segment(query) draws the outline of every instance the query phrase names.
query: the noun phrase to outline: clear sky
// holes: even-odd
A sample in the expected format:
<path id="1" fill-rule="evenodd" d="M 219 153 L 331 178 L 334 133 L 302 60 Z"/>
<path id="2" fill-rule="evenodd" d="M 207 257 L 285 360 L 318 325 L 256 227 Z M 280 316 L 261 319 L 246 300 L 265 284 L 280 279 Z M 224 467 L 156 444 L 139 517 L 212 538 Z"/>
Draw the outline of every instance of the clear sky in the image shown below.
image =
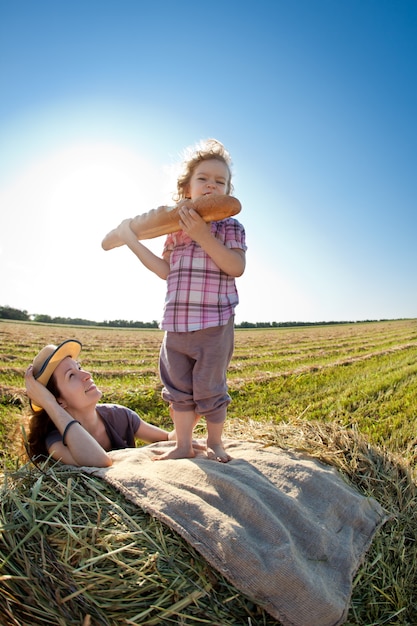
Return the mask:
<path id="1" fill-rule="evenodd" d="M 413 0 L 213 0 L 205 3 L 182 0 L 1 0 L 0 13 L 0 304 L 53 316 L 80 317 L 97 321 L 120 319 L 150 321 L 161 317 L 166 284 L 144 268 L 125 246 L 105 253 L 100 246 L 104 235 L 123 219 L 171 202 L 175 184 L 174 167 L 185 147 L 212 136 L 222 141 L 232 154 L 235 192 L 243 207 L 238 219 L 245 225 L 248 247 L 246 272 L 238 281 L 240 300 L 235 321 L 333 321 L 417 317 L 417 2 Z M 148 243 L 155 252 L 162 251 L 162 237 Z"/>

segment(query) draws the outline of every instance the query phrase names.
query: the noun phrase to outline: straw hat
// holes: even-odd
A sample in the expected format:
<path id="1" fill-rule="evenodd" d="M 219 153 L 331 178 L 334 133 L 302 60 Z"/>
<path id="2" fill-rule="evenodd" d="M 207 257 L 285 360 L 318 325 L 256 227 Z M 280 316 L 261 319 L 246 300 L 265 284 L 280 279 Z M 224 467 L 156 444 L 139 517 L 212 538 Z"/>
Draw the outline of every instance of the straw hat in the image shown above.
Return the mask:
<path id="1" fill-rule="evenodd" d="M 67 357 L 77 359 L 83 345 L 77 340 L 67 340 L 56 346 L 51 344 L 44 347 L 35 358 L 33 362 L 33 374 L 35 379 L 45 386 L 46 386 L 57 366 Z M 32 409 L 35 411 L 39 411 L 43 409 L 31 403 Z"/>

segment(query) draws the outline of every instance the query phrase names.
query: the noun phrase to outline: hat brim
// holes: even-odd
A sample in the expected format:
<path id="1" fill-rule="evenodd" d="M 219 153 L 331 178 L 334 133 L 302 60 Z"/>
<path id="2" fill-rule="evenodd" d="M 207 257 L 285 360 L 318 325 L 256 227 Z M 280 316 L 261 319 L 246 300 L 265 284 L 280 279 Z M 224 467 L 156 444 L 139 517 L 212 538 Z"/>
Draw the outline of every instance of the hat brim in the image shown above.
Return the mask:
<path id="1" fill-rule="evenodd" d="M 70 357 L 77 360 L 83 345 L 77 340 L 66 340 L 59 345 L 49 356 L 43 364 L 40 370 L 35 377 L 37 381 L 46 386 L 50 379 L 56 368 L 65 358 Z M 31 406 L 34 411 L 41 411 L 43 407 L 39 407 L 30 401 Z"/>

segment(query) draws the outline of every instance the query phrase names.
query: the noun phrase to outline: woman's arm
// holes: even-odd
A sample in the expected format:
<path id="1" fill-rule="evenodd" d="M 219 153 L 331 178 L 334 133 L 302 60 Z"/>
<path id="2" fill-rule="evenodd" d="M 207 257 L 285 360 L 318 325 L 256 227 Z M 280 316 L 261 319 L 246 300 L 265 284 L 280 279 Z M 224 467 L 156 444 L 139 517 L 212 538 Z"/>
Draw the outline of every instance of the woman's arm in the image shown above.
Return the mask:
<path id="1" fill-rule="evenodd" d="M 135 438 L 150 444 L 151 443 L 156 443 L 162 441 L 176 441 L 176 433 L 175 429 L 169 432 L 142 420 L 139 427 L 135 434 Z M 193 439 L 192 445 L 195 450 L 206 450 L 206 445 Z M 201 416 L 197 415 L 195 420 L 194 427 L 199 420 Z M 170 409 L 171 414 L 172 416 L 172 411 Z"/>
<path id="2" fill-rule="evenodd" d="M 70 427 L 65 438 L 66 445 L 61 441 L 55 442 L 50 445 L 48 449 L 49 454 L 55 459 L 69 465 L 80 466 L 103 467 L 107 467 L 112 465 L 112 461 L 108 454 L 92 436 L 78 423 L 74 423 Z"/>
<path id="3" fill-rule="evenodd" d="M 154 425 L 150 424 L 142 420 L 139 427 L 135 434 L 135 438 L 139 439 L 146 443 L 155 443 L 161 441 L 170 441 L 175 440 L 175 431 L 168 432 Z"/>
<path id="4" fill-rule="evenodd" d="M 57 401 L 51 392 L 34 378 L 31 365 L 25 373 L 25 382 L 28 396 L 36 405 L 43 408 L 63 436 L 66 428 L 65 439 L 66 446 L 62 441 L 52 443 L 48 450 L 54 459 L 70 465 L 83 466 L 106 467 L 112 465 L 112 460 L 102 447 L 82 425 L 76 422 L 68 426 L 74 419 Z"/>
<path id="5" fill-rule="evenodd" d="M 138 241 L 136 236 L 130 227 L 131 218 L 122 222 L 117 228 L 118 235 L 142 263 L 146 268 L 153 272 L 162 279 L 166 279 L 170 270 L 169 263 L 164 259 L 159 257 L 140 242 Z"/>

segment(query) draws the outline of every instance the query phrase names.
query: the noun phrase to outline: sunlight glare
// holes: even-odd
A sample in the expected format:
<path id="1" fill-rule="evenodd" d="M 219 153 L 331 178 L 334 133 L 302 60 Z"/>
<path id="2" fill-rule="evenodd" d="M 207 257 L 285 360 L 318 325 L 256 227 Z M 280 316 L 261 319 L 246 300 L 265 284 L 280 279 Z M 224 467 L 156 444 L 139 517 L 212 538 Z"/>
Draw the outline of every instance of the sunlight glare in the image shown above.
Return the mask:
<path id="1" fill-rule="evenodd" d="M 65 147 L 21 171 L 0 190 L 0 202 L 3 208 L 0 218 L 1 241 L 0 250 L 3 277 L 10 285 L 13 301 L 5 304 L 19 306 L 20 302 L 34 302 L 32 312 L 43 312 L 52 315 L 77 316 L 79 298 L 84 301 L 91 301 L 91 312 L 94 308 L 92 298 L 96 292 L 105 292 L 113 288 L 129 295 L 123 307 L 120 300 L 115 297 L 103 312 L 103 318 L 155 319 L 162 309 L 163 283 L 138 263 L 127 249 L 104 252 L 101 247 L 102 238 L 124 219 L 143 213 L 162 204 L 172 204 L 172 187 L 164 170 L 128 147 L 106 143 L 79 143 Z M 138 310 L 137 298 L 132 293 L 132 273 L 135 269 L 146 293 L 156 292 L 156 298 L 152 305 L 152 311 Z M 53 285 L 61 284 L 76 297 L 59 299 L 48 292 L 45 277 L 50 278 Z M 150 246 L 160 251 L 162 242 L 153 239 Z M 94 275 L 93 283 L 85 281 L 86 269 Z M 52 303 L 47 301 L 46 296 L 51 297 Z"/>

